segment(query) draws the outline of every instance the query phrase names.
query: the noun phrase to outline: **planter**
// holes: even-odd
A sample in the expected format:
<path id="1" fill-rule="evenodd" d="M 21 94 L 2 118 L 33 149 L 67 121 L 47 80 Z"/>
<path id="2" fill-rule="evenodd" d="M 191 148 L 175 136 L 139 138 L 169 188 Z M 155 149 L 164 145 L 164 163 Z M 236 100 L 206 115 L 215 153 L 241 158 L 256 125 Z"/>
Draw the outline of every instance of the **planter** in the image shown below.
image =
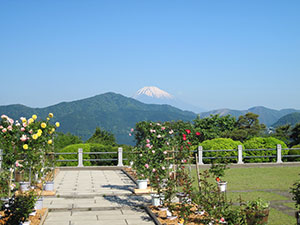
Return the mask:
<path id="1" fill-rule="evenodd" d="M 15 173 L 15 182 L 21 182 L 23 179 L 23 172 L 17 171 Z"/>
<path id="2" fill-rule="evenodd" d="M 247 224 L 250 225 L 260 225 L 267 224 L 268 222 L 269 209 L 264 209 L 266 210 L 256 211 L 250 210 L 246 211 L 246 216 Z"/>
<path id="3" fill-rule="evenodd" d="M 37 210 L 39 210 L 43 208 L 43 198 L 41 197 L 39 198 L 38 198 L 35 204 L 35 207 L 33 207 Z"/>
<path id="4" fill-rule="evenodd" d="M 218 187 L 220 192 L 225 192 L 227 188 L 227 182 L 225 181 L 222 181 L 218 182 Z"/>
<path id="5" fill-rule="evenodd" d="M 30 182 L 26 182 L 22 181 L 24 182 L 19 182 L 20 186 L 20 191 L 24 192 L 29 190 L 30 186 Z"/>
<path id="6" fill-rule="evenodd" d="M 19 224 L 22 225 L 30 225 L 31 221 L 26 221 L 22 223 Z"/>
<path id="7" fill-rule="evenodd" d="M 151 194 L 152 199 L 151 200 L 151 204 L 154 206 L 158 206 L 163 204 L 164 196 L 156 194 Z"/>
<path id="8" fill-rule="evenodd" d="M 146 180 L 137 180 L 138 189 L 147 189 L 147 185 L 148 181 Z"/>
<path id="9" fill-rule="evenodd" d="M 47 181 L 49 182 L 45 182 L 44 189 L 46 191 L 54 191 L 54 181 Z"/>

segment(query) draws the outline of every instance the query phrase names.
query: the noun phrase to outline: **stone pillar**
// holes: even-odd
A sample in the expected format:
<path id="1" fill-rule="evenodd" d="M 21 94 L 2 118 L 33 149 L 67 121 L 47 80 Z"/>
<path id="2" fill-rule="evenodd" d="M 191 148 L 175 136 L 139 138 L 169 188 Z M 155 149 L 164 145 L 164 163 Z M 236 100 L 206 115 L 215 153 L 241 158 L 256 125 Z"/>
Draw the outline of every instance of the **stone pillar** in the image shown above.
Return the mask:
<path id="1" fill-rule="evenodd" d="M 2 169 L 2 165 L 3 155 L 3 151 L 4 150 L 0 149 L 0 172 Z"/>
<path id="2" fill-rule="evenodd" d="M 78 167 L 83 167 L 84 166 L 83 163 L 83 150 L 84 149 L 80 148 L 78 150 Z"/>
<path id="3" fill-rule="evenodd" d="M 118 165 L 116 166 L 123 166 L 123 151 L 122 147 L 119 147 L 118 150 Z"/>
<path id="4" fill-rule="evenodd" d="M 283 163 L 282 160 L 282 146 L 279 144 L 277 144 L 277 163 Z"/>
<path id="5" fill-rule="evenodd" d="M 203 147 L 202 146 L 198 146 L 198 164 L 200 165 L 204 165 L 203 160 Z"/>
<path id="6" fill-rule="evenodd" d="M 244 164 L 243 159 L 243 155 L 242 157 L 243 152 L 242 145 L 238 145 L 238 160 L 237 164 Z"/>

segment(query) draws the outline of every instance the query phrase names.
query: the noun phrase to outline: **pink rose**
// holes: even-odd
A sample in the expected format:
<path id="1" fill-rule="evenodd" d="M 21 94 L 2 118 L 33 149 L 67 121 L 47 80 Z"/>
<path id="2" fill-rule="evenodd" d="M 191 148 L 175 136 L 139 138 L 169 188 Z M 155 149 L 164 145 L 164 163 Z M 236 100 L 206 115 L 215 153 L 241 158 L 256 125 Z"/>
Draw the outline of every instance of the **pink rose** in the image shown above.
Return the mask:
<path id="1" fill-rule="evenodd" d="M 8 129 L 4 128 L 2 130 L 3 133 L 7 132 L 7 130 Z"/>
<path id="2" fill-rule="evenodd" d="M 159 133 L 159 135 L 157 135 L 157 138 L 161 138 L 162 137 Z"/>
<path id="3" fill-rule="evenodd" d="M 150 140 L 148 139 L 145 140 L 147 141 L 145 142 L 150 143 Z"/>
<path id="4" fill-rule="evenodd" d="M 0 129 L 3 129 L 3 126 L 1 124 Z"/>
<path id="5" fill-rule="evenodd" d="M 149 166 L 148 163 L 147 165 L 146 163 L 145 166 L 148 170 Z"/>
<path id="6" fill-rule="evenodd" d="M 130 131 L 133 132 L 134 130 L 132 127 Z"/>
<path id="7" fill-rule="evenodd" d="M 31 135 L 33 132 L 32 128 L 29 132 Z"/>
<path id="8" fill-rule="evenodd" d="M 21 124 L 24 126 L 22 127 L 27 127 L 27 124 L 25 123 Z"/>
<path id="9" fill-rule="evenodd" d="M 162 166 L 162 170 L 165 170 L 165 168 L 166 167 Z"/>
<path id="10" fill-rule="evenodd" d="M 153 155 L 155 152 L 155 150 L 152 150 Z"/>
<path id="11" fill-rule="evenodd" d="M 9 119 L 9 121 L 11 124 L 11 126 L 14 122 L 14 120 L 13 119 Z"/>
<path id="12" fill-rule="evenodd" d="M 150 148 L 150 144 L 148 144 L 150 143 L 146 144 L 146 147 Z"/>
<path id="13" fill-rule="evenodd" d="M 24 142 L 27 140 L 27 136 L 26 135 L 22 135 L 20 139 L 23 143 Z"/>
<path id="14" fill-rule="evenodd" d="M 165 130 L 166 128 L 165 127 L 161 127 L 161 130 Z"/>
<path id="15" fill-rule="evenodd" d="M 166 155 L 167 153 L 167 151 L 165 151 L 162 153 Z"/>
<path id="16" fill-rule="evenodd" d="M 156 172 L 156 169 L 154 168 L 153 167 L 152 172 Z"/>
<path id="17" fill-rule="evenodd" d="M 165 144 L 169 146 L 169 142 L 165 142 L 167 143 Z"/>
<path id="18" fill-rule="evenodd" d="M 169 134 L 173 134 L 174 132 L 175 131 L 171 130 L 170 129 Z"/>
<path id="19" fill-rule="evenodd" d="M 150 145 L 149 149 L 152 149 L 153 145 Z"/>
<path id="20" fill-rule="evenodd" d="M 131 132 L 130 134 L 129 132 L 129 136 L 132 136 Z"/>
<path id="21" fill-rule="evenodd" d="M 8 126 L 7 129 L 11 131 L 12 131 L 12 126 Z"/>
<path id="22" fill-rule="evenodd" d="M 25 130 L 24 126 L 23 128 L 22 126 L 21 131 L 24 132 Z"/>
<path id="23" fill-rule="evenodd" d="M 158 123 L 155 125 L 159 126 L 162 124 Z"/>

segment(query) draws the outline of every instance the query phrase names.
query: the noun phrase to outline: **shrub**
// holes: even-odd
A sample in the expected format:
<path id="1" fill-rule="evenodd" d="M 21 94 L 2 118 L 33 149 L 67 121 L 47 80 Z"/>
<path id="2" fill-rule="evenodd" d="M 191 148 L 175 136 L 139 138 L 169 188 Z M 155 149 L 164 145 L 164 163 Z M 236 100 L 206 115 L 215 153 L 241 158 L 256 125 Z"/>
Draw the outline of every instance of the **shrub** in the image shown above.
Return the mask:
<path id="1" fill-rule="evenodd" d="M 243 144 L 239 141 L 235 141 L 229 138 L 215 138 L 217 139 L 207 140 L 205 141 L 200 144 L 203 148 L 203 150 L 237 150 L 238 146 Z M 237 161 L 237 151 L 219 151 L 217 152 L 204 152 L 203 157 L 236 157 L 235 159 L 233 158 L 229 160 L 229 162 L 233 162 Z M 205 163 L 210 162 L 211 162 L 211 160 L 205 159 L 204 161 Z"/>
<path id="2" fill-rule="evenodd" d="M 90 152 L 90 144 L 72 144 L 74 145 L 70 145 L 62 149 L 60 152 L 65 152 L 72 153 L 70 152 L 78 153 L 78 149 L 81 148 L 83 149 L 83 152 Z M 58 159 L 61 160 L 76 160 L 78 159 L 78 154 L 71 154 L 69 155 L 59 155 Z M 77 162 L 57 162 L 56 166 L 77 166 L 79 162 L 75 161 Z M 83 159 L 90 159 L 90 155 L 86 154 L 83 154 Z M 92 164 L 88 161 L 84 162 L 83 161 L 84 166 L 89 166 Z"/>
<path id="3" fill-rule="evenodd" d="M 246 162 L 275 162 L 276 160 L 277 152 L 276 148 L 277 144 L 281 144 L 282 148 L 287 148 L 286 144 L 284 142 L 273 137 L 269 137 L 265 138 L 261 137 L 255 137 L 244 142 L 245 150 L 243 151 L 243 155 L 246 156 L 275 156 L 272 158 L 267 157 L 263 158 L 247 158 L 243 160 Z M 274 150 L 258 151 L 247 151 L 247 149 L 272 149 Z M 283 150 L 281 155 L 286 155 L 288 152 L 288 150 Z"/>
<path id="4" fill-rule="evenodd" d="M 288 155 L 300 155 L 300 150 L 300 145 L 296 145 L 291 148 L 299 148 L 299 149 L 292 149 L 288 151 Z M 300 157 L 290 157 L 289 156 L 288 161 L 300 161 Z"/>

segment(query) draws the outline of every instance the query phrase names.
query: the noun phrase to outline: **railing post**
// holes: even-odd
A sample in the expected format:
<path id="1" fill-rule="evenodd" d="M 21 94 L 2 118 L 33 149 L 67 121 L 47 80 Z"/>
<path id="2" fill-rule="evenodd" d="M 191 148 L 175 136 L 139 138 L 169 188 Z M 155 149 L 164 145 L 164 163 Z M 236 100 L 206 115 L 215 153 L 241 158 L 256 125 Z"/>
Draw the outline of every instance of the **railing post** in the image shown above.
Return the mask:
<path id="1" fill-rule="evenodd" d="M 243 159 L 243 155 L 242 157 L 243 151 L 242 145 L 238 145 L 238 160 L 237 164 L 244 164 Z"/>
<path id="2" fill-rule="evenodd" d="M 78 167 L 83 167 L 84 166 L 83 163 L 83 150 L 84 149 L 80 148 L 78 150 Z"/>
<path id="3" fill-rule="evenodd" d="M 120 147 L 118 149 L 118 165 L 116 166 L 123 166 L 123 149 L 124 148 Z"/>
<path id="4" fill-rule="evenodd" d="M 281 144 L 277 144 L 277 163 L 283 163 L 282 160 L 282 148 Z"/>
<path id="5" fill-rule="evenodd" d="M 3 151 L 4 150 L 0 149 L 0 172 L 2 169 L 2 165 L 3 155 Z"/>
<path id="6" fill-rule="evenodd" d="M 202 146 L 198 146 L 198 164 L 200 165 L 204 165 L 203 160 L 203 147 Z"/>

